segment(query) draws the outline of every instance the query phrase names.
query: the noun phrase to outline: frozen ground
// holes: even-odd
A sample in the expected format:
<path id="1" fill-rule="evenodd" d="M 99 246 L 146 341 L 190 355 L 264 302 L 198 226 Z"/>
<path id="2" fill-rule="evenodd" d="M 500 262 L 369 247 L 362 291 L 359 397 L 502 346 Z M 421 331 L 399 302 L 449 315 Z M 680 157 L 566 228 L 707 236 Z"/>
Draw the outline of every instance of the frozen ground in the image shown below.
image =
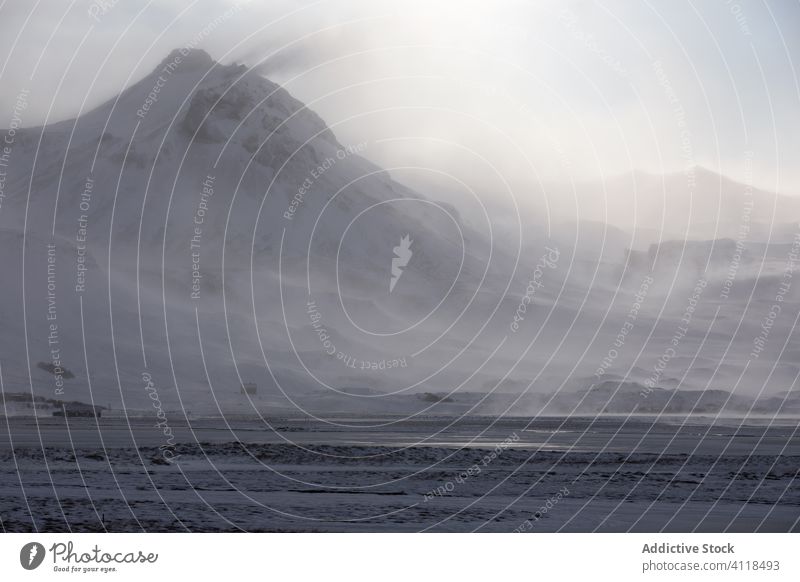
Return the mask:
<path id="1" fill-rule="evenodd" d="M 563 418 L 490 420 L 429 418 L 411 421 L 382 417 L 357 419 L 344 417 L 326 422 L 291 419 L 247 420 L 198 420 L 174 426 L 177 460 L 169 465 L 158 452 L 165 439 L 150 421 L 117 419 L 0 419 L 0 515 L 5 531 L 184 531 L 475 531 L 800 531 L 800 488 L 797 481 L 800 452 L 796 421 L 759 421 L 684 419 Z"/>

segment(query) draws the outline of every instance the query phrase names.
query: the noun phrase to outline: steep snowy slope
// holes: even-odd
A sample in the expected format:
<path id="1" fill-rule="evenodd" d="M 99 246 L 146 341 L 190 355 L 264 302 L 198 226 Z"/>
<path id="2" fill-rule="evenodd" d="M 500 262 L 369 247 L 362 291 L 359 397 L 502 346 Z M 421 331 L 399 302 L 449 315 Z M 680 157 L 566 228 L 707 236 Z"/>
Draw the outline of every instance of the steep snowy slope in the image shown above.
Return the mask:
<path id="1" fill-rule="evenodd" d="M 369 144 L 340 144 L 319 117 L 279 87 L 242 66 L 217 64 L 202 50 L 172 52 L 152 73 L 109 102 L 73 120 L 18 132 L 0 219 L 2 265 L 15 275 L 4 280 L 4 379 L 9 386 L 27 388 L 29 368 L 35 393 L 60 394 L 56 379 L 33 365 L 39 360 L 69 367 L 75 377 L 65 381 L 65 397 L 101 399 L 104 404 L 148 407 L 142 374 L 152 374 L 162 400 L 172 406 L 214 408 L 219 405 L 250 405 L 240 393 L 240 382 L 251 380 L 261 385 L 260 397 L 313 391 L 316 377 L 321 391 L 362 380 L 364 387 L 378 385 L 387 359 L 407 369 L 410 354 L 436 339 L 470 305 L 491 267 L 493 286 L 510 279 L 513 269 L 500 274 L 490 239 L 466 227 L 450 209 L 404 187 L 359 155 Z M 390 291 L 394 250 L 404 236 L 410 240 L 413 258 L 400 268 L 402 277 Z"/>

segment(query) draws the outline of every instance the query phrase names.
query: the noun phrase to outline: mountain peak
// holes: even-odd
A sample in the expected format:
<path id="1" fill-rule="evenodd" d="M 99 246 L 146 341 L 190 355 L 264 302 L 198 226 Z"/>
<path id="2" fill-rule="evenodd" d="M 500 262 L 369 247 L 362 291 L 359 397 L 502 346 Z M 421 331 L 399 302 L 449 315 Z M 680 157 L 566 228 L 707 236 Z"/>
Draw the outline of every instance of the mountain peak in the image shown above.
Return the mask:
<path id="1" fill-rule="evenodd" d="M 209 69 L 215 65 L 216 61 L 203 49 L 189 48 L 178 48 L 171 51 L 167 57 L 157 66 L 156 71 L 160 71 L 165 67 L 174 67 L 179 66 L 183 69 L 190 69 L 194 70 L 201 69 Z"/>

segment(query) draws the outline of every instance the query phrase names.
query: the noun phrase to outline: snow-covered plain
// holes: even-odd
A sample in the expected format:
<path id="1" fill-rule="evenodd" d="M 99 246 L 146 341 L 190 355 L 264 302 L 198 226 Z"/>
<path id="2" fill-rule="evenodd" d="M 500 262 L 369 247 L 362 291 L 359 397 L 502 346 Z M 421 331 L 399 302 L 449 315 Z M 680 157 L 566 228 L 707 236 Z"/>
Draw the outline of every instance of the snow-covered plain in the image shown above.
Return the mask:
<path id="1" fill-rule="evenodd" d="M 94 419 L 45 420 L 11 419 L 0 433 L 2 525 L 8 531 L 154 531 L 706 531 L 799 531 L 800 491 L 796 485 L 800 460 L 800 442 L 791 423 L 751 423 L 741 427 L 741 419 L 709 420 L 675 418 L 656 422 L 651 418 L 542 418 L 535 421 L 432 418 L 410 422 L 388 417 L 357 419 L 342 417 L 337 426 L 297 419 L 271 419 L 269 428 L 259 421 L 206 419 L 176 426 L 175 461 L 166 464 L 160 452 L 164 437 L 149 422 L 101 419 L 98 427 Z"/>

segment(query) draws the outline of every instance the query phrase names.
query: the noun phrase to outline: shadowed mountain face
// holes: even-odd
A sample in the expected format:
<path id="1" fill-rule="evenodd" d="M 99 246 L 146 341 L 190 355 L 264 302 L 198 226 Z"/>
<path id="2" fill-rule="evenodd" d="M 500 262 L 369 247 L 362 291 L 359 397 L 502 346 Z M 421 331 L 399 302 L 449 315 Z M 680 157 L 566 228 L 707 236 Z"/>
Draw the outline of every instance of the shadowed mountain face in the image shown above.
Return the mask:
<path id="1" fill-rule="evenodd" d="M 72 121 L 17 131 L 0 212 L 0 262 L 5 272 L 0 318 L 5 389 L 135 410 L 149 410 L 154 388 L 162 405 L 210 413 L 266 411 L 409 413 L 531 413 L 549 405 L 546 395 L 565 388 L 571 396 L 558 399 L 558 412 L 610 410 L 636 410 L 640 403 L 628 395 L 649 390 L 648 412 L 659 402 L 670 411 L 748 406 L 757 397 L 781 397 L 797 373 L 798 341 L 791 337 L 800 291 L 790 284 L 799 245 L 786 199 L 776 202 L 786 218 L 780 241 L 755 235 L 771 215 L 763 209 L 769 193 L 742 193 L 743 187 L 718 177 L 724 197 L 704 200 L 697 208 L 727 207 L 722 226 L 709 230 L 699 218 L 683 229 L 676 221 L 687 201 L 670 176 L 659 182 L 671 192 L 666 218 L 674 227 L 655 231 L 660 217 L 647 216 L 645 233 L 598 222 L 564 222 L 549 232 L 543 228 L 499 228 L 490 212 L 485 223 L 466 223 L 454 207 L 407 187 L 367 160 L 371 143 L 340 143 L 323 120 L 277 85 L 242 66 L 217 64 L 203 51 L 175 51 L 150 74 L 112 100 Z M 736 229 L 744 195 L 761 199 L 744 236 Z M 730 404 L 720 393 L 665 398 L 663 390 L 713 389 L 736 393 Z M 654 177 L 645 190 L 650 209 L 659 191 Z M 257 392 L 242 394 L 241 382 L 256 382 Z M 542 216 L 525 216 L 524 224 L 545 224 Z M 601 387 L 590 399 L 582 397 L 592 384 Z M 591 187 L 585 186 L 586 209 L 592 207 Z M 703 173 L 698 183 L 711 184 L 715 177 Z"/>

